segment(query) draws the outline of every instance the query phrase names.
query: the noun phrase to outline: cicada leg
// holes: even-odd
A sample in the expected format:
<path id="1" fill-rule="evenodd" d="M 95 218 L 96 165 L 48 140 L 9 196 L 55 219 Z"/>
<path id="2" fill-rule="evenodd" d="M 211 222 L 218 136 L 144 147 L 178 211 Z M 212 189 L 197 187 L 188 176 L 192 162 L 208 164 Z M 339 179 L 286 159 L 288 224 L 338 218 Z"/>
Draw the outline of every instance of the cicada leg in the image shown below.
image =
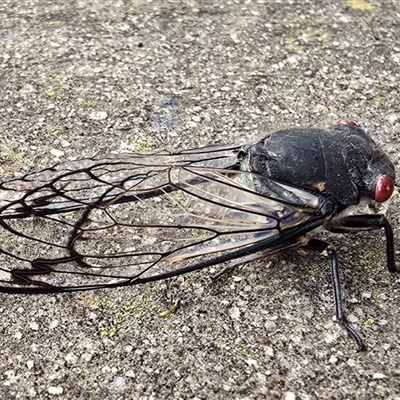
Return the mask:
<path id="1" fill-rule="evenodd" d="M 353 215 L 342 217 L 338 217 L 324 224 L 325 228 L 334 233 L 342 233 L 357 232 L 365 230 L 373 230 L 384 229 L 385 233 L 386 241 L 387 267 L 390 272 L 400 272 L 396 267 L 395 259 L 394 240 L 393 228 L 385 216 L 378 214 L 365 214 L 363 215 Z"/>
<path id="2" fill-rule="evenodd" d="M 308 243 L 304 245 L 306 249 L 319 252 L 330 257 L 331 261 L 331 269 L 335 300 L 336 312 L 336 319 L 355 341 L 359 351 L 365 351 L 366 347 L 361 338 L 354 328 L 347 321 L 343 308 L 342 296 L 339 272 L 339 263 L 337 257 L 336 251 L 332 245 L 324 241 L 311 238 L 309 238 Z"/>

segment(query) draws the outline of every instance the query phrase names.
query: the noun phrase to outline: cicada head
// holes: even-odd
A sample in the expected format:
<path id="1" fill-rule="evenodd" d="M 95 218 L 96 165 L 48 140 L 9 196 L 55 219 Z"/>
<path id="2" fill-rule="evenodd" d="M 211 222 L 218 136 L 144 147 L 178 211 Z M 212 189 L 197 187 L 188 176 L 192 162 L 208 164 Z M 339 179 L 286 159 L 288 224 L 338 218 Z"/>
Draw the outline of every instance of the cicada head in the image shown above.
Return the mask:
<path id="1" fill-rule="evenodd" d="M 353 122 L 349 120 L 339 120 L 337 124 L 336 130 L 340 131 L 341 135 L 345 134 L 344 143 L 347 143 L 346 150 L 347 157 L 345 161 L 351 173 L 352 182 L 355 184 L 360 192 L 360 197 L 372 201 L 379 203 L 383 203 L 389 199 L 394 191 L 395 179 L 395 172 L 394 167 L 388 156 L 382 152 L 373 140 L 360 128 Z"/>

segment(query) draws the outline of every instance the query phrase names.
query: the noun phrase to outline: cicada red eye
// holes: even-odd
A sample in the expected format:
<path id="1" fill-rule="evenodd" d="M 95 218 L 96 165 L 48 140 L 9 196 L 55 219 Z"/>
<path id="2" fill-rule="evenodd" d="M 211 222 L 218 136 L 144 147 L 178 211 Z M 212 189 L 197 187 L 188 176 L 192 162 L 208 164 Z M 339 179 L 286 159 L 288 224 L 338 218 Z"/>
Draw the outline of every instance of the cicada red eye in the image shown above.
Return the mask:
<path id="1" fill-rule="evenodd" d="M 336 122 L 336 125 L 346 125 L 354 127 L 359 126 L 356 123 L 348 119 L 341 119 Z"/>
<path id="2" fill-rule="evenodd" d="M 376 201 L 380 203 L 384 202 L 390 198 L 394 190 L 394 182 L 392 178 L 387 175 L 383 175 L 379 177 L 375 186 L 375 195 L 374 197 L 375 201 Z"/>

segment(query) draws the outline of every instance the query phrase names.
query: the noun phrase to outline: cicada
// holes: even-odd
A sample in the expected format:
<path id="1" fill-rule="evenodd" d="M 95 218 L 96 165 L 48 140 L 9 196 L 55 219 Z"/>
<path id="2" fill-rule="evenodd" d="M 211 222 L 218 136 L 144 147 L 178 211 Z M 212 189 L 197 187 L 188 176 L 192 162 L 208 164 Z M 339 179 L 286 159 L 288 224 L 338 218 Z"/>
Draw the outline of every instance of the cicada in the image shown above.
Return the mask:
<path id="1" fill-rule="evenodd" d="M 391 197 L 395 183 L 394 165 L 362 129 L 349 120 L 342 120 L 329 129 L 310 128 L 282 130 L 271 134 L 251 145 L 218 146 L 174 152 L 163 151 L 143 154 L 121 154 L 74 161 L 0 183 L 0 293 L 51 293 L 135 285 L 168 278 L 209 267 L 243 264 L 291 248 L 302 248 L 319 251 L 330 257 L 336 305 L 337 319 L 356 342 L 360 350 L 364 348 L 363 341 L 346 320 L 342 304 L 337 256 L 334 247 L 327 242 L 312 238 L 307 233 L 321 226 L 332 232 L 348 232 L 383 229 L 386 237 L 387 265 L 390 271 L 396 271 L 392 227 L 380 210 L 380 205 Z"/>

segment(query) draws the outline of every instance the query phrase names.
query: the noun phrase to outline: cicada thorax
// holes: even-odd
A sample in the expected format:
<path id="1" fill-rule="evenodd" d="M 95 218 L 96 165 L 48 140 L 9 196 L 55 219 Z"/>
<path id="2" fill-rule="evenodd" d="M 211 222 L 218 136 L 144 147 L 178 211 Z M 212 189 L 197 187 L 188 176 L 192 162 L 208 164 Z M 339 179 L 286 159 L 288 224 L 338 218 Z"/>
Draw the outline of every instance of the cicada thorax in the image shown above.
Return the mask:
<path id="1" fill-rule="evenodd" d="M 257 143 L 242 150 L 239 154 L 243 169 L 254 172 L 267 179 L 271 186 L 270 180 L 285 183 L 304 190 L 332 197 L 337 204 L 338 211 L 357 204 L 363 199 L 380 202 L 386 201 L 392 194 L 394 186 L 394 167 L 386 155 L 382 153 L 373 141 L 361 128 L 348 121 L 340 121 L 337 125 L 328 130 L 311 128 L 282 130 L 269 135 Z M 267 193 L 272 191 L 264 183 L 266 179 L 259 179 L 256 189 Z"/>

